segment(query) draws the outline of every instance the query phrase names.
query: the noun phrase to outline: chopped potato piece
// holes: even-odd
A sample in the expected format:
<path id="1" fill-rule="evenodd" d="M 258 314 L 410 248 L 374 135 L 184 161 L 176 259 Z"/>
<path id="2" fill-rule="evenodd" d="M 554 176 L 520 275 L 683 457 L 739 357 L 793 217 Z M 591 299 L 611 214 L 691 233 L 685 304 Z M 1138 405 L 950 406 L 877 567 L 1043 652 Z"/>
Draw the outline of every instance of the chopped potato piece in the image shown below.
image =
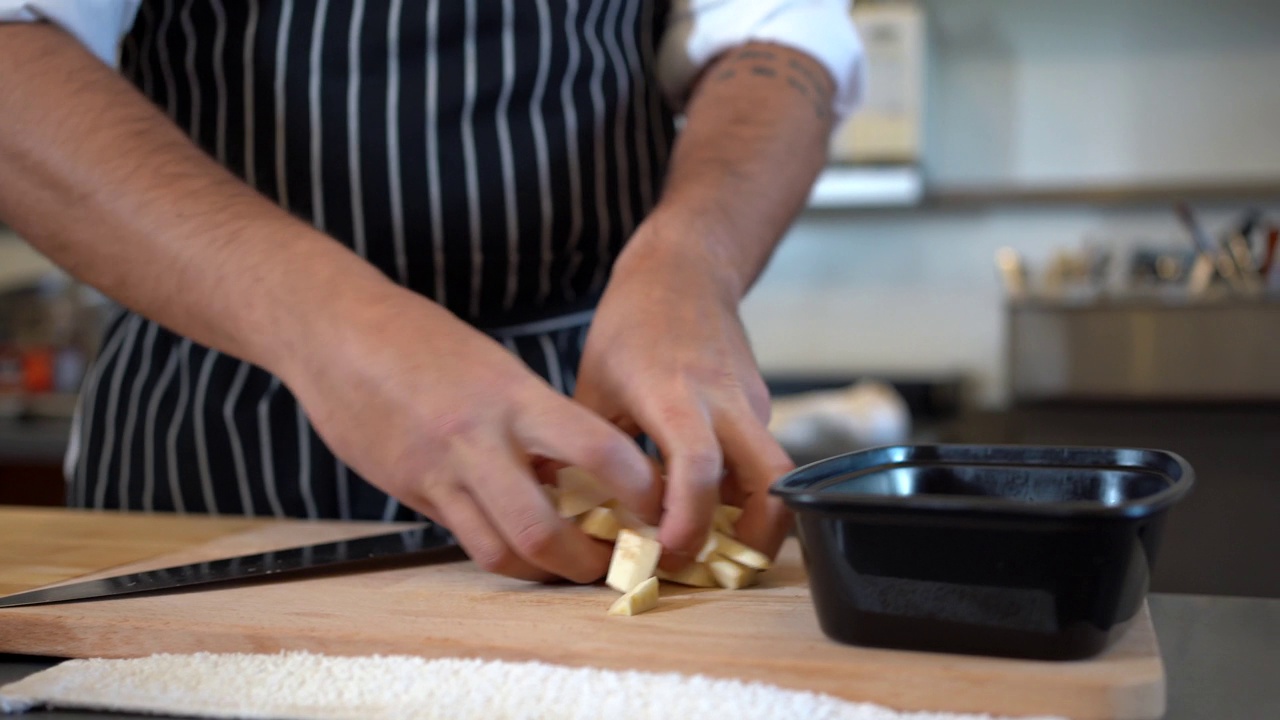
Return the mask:
<path id="1" fill-rule="evenodd" d="M 708 566 L 701 562 L 688 564 L 684 569 L 677 572 L 669 573 L 662 570 L 656 572 L 659 579 L 694 587 L 709 588 L 719 587 L 718 582 Z"/>
<path id="2" fill-rule="evenodd" d="M 634 616 L 652 609 L 658 604 L 659 594 L 659 586 L 657 577 L 649 577 L 635 587 L 618 598 L 611 606 L 608 611 L 608 615 Z"/>
<path id="3" fill-rule="evenodd" d="M 718 532 L 713 532 L 716 542 L 716 547 L 714 552 L 738 563 L 757 570 L 767 570 L 771 565 L 770 559 L 762 553 L 725 534 Z"/>
<path id="4" fill-rule="evenodd" d="M 719 545 L 719 541 L 717 537 L 718 533 L 713 530 L 708 536 L 702 547 L 696 555 L 696 561 L 699 563 L 704 563 L 716 552 Z"/>
<path id="5" fill-rule="evenodd" d="M 620 592 L 629 592 L 638 585 L 654 575 L 662 549 L 657 541 L 631 530 L 624 528 L 618 534 L 606 580 L 608 586 Z"/>
<path id="6" fill-rule="evenodd" d="M 740 589 L 755 584 L 757 577 L 757 569 L 743 566 L 726 557 L 714 556 L 707 562 L 707 566 L 717 582 L 722 587 L 729 589 Z"/>
<path id="7" fill-rule="evenodd" d="M 742 514 L 742 509 L 734 506 L 726 505 L 719 505 L 714 516 L 713 525 L 714 529 L 727 535 L 731 536 L 735 536 L 735 525 Z"/>
<path id="8" fill-rule="evenodd" d="M 603 507 L 596 507 L 589 510 L 578 518 L 577 522 L 580 529 L 587 535 L 606 541 L 616 541 L 620 527 L 616 516 L 610 509 Z"/>

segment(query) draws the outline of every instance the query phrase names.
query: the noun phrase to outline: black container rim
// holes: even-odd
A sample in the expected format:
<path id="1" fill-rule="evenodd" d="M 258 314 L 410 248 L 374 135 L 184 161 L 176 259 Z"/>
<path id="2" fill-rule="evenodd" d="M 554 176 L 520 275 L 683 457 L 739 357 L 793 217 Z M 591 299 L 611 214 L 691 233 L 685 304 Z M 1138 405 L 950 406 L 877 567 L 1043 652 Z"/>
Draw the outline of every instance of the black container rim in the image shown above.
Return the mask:
<path id="1" fill-rule="evenodd" d="M 943 513 L 966 512 L 1005 516 L 1114 519 L 1143 517 L 1160 512 L 1180 500 L 1194 483 L 1194 473 L 1188 462 L 1176 453 L 1160 449 L 1081 446 L 928 444 L 900 444 L 873 447 L 838 455 L 802 466 L 784 475 L 771 486 L 770 493 L 782 499 L 794 511 L 838 512 L 848 510 L 925 511 Z M 856 472 L 905 466 L 923 462 L 963 464 L 967 466 L 1029 467 L 1044 466 L 1107 470 L 1137 470 L 1156 473 L 1170 480 L 1168 487 L 1148 496 L 1106 505 L 1090 501 L 1027 503 L 987 497 L 934 495 L 912 496 L 874 495 L 813 490 L 813 486 L 833 477 Z"/>

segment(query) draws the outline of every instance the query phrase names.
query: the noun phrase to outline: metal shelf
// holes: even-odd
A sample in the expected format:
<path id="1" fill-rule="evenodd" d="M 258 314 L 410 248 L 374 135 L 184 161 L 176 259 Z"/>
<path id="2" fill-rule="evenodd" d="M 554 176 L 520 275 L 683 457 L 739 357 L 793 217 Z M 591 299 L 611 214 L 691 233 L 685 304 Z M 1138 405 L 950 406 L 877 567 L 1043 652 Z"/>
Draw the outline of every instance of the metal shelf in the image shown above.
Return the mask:
<path id="1" fill-rule="evenodd" d="M 914 166 L 885 166 L 831 165 L 820 175 L 811 193 L 808 205 L 811 210 L 870 210 L 979 209 L 1003 206 L 1066 206 L 1119 207 L 1163 206 L 1178 201 L 1202 203 L 1242 203 L 1251 202 L 1280 203 L 1280 179 L 1234 180 L 1156 184 L 1114 184 L 1043 186 L 994 185 L 984 186 L 943 186 L 927 187 L 920 169 Z"/>

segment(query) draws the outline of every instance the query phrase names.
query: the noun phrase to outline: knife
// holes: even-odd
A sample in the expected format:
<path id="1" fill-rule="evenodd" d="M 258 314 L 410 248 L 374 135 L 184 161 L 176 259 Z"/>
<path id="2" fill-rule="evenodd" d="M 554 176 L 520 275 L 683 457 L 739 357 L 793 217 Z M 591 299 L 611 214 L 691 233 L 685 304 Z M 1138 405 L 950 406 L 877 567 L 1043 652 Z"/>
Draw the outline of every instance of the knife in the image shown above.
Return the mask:
<path id="1" fill-rule="evenodd" d="M 147 571 L 41 589 L 0 597 L 0 608 L 4 608 L 103 598 L 288 575 L 294 575 L 330 568 L 358 569 L 375 566 L 382 567 L 393 561 L 413 561 L 423 564 L 464 558 L 450 532 L 436 525 L 425 525 L 391 533 L 334 542 L 315 544 Z"/>

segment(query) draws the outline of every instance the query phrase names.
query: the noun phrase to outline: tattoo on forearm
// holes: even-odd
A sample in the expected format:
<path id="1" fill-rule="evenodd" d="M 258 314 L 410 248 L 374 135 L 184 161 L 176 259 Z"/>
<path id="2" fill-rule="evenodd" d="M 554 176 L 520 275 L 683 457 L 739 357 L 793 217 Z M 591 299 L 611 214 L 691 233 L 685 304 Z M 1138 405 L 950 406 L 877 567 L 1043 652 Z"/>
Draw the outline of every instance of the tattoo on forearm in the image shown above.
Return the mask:
<path id="1" fill-rule="evenodd" d="M 788 67 L 801 75 L 812 86 L 818 88 L 826 88 L 829 84 L 827 80 L 814 71 L 811 67 L 807 67 L 793 58 L 788 60 Z"/>
<path id="2" fill-rule="evenodd" d="M 778 53 L 763 48 L 745 48 L 727 58 L 727 66 L 712 77 L 712 81 L 721 82 L 737 77 L 736 66 L 745 62 L 750 62 L 748 73 L 755 77 L 782 80 L 812 106 L 817 117 L 823 120 L 830 119 L 833 91 L 831 80 L 810 66 L 793 58 L 787 58 L 784 65 Z"/>

